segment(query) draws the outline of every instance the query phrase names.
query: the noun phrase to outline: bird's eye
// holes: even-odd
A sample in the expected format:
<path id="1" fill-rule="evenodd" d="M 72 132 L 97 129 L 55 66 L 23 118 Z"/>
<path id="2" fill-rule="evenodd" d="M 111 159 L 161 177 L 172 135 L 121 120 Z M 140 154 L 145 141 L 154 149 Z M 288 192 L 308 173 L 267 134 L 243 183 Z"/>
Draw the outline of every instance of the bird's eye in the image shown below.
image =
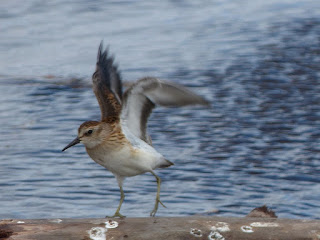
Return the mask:
<path id="1" fill-rule="evenodd" d="M 93 133 L 93 130 L 91 129 L 87 131 L 88 136 L 89 135 Z"/>

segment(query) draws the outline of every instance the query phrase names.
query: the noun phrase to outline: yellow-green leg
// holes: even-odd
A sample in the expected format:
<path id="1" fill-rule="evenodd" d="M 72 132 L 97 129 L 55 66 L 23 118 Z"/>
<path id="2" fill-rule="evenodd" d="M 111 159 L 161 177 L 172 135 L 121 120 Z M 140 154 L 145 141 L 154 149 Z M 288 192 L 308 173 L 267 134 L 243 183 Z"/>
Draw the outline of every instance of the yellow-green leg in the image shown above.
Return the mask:
<path id="1" fill-rule="evenodd" d="M 160 200 L 160 189 L 161 181 L 160 177 L 158 177 L 152 170 L 151 172 L 155 177 L 157 181 L 157 193 L 156 197 L 155 204 L 154 208 L 150 214 L 150 216 L 154 217 L 158 209 L 159 202 L 163 207 L 167 208 L 166 207 Z"/>
<path id="2" fill-rule="evenodd" d="M 121 196 L 120 200 L 119 205 L 114 215 L 112 216 L 106 216 L 107 218 L 110 217 L 118 217 L 122 218 L 126 217 L 121 214 L 120 213 L 120 209 L 125 197 L 122 186 L 120 186 L 120 190 Z"/>

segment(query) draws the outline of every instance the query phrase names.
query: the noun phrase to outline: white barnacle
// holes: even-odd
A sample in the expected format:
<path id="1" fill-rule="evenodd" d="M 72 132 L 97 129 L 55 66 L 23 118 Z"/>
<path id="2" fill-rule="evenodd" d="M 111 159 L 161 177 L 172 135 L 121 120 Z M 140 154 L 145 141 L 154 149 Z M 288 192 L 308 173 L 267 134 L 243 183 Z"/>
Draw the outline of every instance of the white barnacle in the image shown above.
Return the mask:
<path id="1" fill-rule="evenodd" d="M 226 232 L 230 231 L 230 229 L 228 223 L 224 222 L 218 222 L 216 225 L 211 227 L 211 230 L 214 231 L 222 232 Z"/>
<path id="2" fill-rule="evenodd" d="M 202 231 L 200 229 L 192 228 L 190 230 L 190 234 L 191 234 L 196 237 L 202 237 Z"/>
<path id="3" fill-rule="evenodd" d="M 225 240 L 225 239 L 222 234 L 216 231 L 211 231 L 208 237 L 209 240 Z"/>
<path id="4" fill-rule="evenodd" d="M 60 219 L 54 219 L 49 222 L 58 223 L 62 222 L 62 220 Z"/>
<path id="5" fill-rule="evenodd" d="M 255 227 L 278 227 L 279 225 L 278 223 L 272 222 L 254 222 L 250 224 L 250 226 Z"/>
<path id="6" fill-rule="evenodd" d="M 109 221 L 105 222 L 105 227 L 108 228 L 114 228 L 118 227 L 118 222 L 113 220 L 107 220 Z"/>
<path id="7" fill-rule="evenodd" d="M 249 233 L 250 233 L 254 232 L 252 227 L 250 226 L 241 226 L 241 228 L 242 232 Z"/>
<path id="8" fill-rule="evenodd" d="M 105 240 L 106 238 L 106 234 L 107 230 L 106 228 L 98 227 L 94 227 L 92 228 L 88 231 L 87 231 L 89 235 L 90 239 L 95 240 Z"/>

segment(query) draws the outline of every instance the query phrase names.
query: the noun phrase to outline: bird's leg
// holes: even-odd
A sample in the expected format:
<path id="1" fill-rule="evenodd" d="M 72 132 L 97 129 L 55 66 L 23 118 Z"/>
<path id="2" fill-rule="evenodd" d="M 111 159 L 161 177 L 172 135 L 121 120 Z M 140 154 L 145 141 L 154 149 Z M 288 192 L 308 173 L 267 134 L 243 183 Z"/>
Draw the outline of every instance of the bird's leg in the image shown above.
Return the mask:
<path id="1" fill-rule="evenodd" d="M 152 171 L 150 172 L 156 177 L 157 183 L 157 192 L 155 204 L 154 208 L 150 214 L 150 216 L 154 217 L 158 209 L 159 202 L 163 207 L 167 208 L 166 207 L 160 200 L 160 189 L 161 181 L 160 177 L 159 177 Z"/>
<path id="2" fill-rule="evenodd" d="M 124 218 L 125 216 L 121 214 L 120 213 L 120 209 L 125 197 L 122 186 L 118 186 L 120 187 L 121 198 L 120 199 L 119 205 L 114 215 L 112 216 L 106 216 L 106 218 L 111 217 L 111 218 L 113 217 L 117 217 Z"/>

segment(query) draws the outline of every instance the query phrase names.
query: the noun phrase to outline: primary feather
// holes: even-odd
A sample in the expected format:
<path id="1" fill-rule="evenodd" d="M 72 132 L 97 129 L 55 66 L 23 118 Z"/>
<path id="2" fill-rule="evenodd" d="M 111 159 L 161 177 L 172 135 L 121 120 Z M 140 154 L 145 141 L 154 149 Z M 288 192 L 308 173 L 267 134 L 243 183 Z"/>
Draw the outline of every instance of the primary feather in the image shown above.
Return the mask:
<path id="1" fill-rule="evenodd" d="M 104 51 L 102 51 L 103 47 L 102 41 L 101 43 L 98 52 L 96 67 L 96 69 L 92 77 L 93 85 L 93 90 L 100 106 L 101 114 L 101 120 L 106 121 L 118 117 L 121 110 L 122 88 L 122 84 L 120 74 L 118 71 L 117 66 L 115 66 L 113 57 L 108 54 L 108 48 Z"/>

